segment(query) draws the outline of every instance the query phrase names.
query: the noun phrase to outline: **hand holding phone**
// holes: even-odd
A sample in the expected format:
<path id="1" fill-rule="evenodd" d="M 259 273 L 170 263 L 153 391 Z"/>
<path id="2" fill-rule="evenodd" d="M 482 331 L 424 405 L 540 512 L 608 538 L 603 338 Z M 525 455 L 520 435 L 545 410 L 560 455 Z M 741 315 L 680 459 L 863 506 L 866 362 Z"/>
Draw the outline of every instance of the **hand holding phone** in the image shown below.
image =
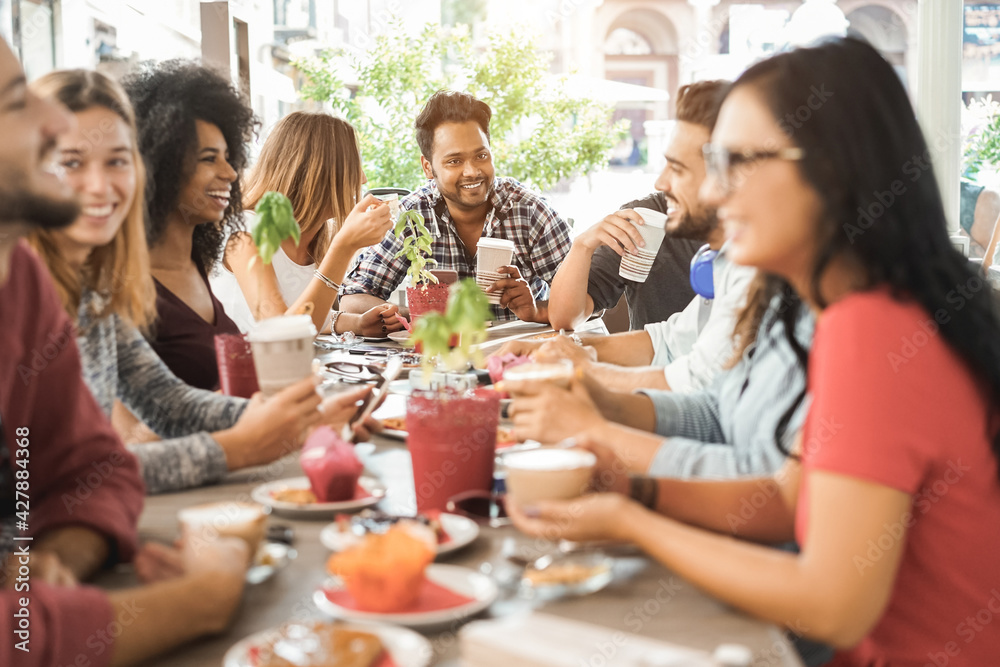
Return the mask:
<path id="1" fill-rule="evenodd" d="M 354 423 L 362 422 L 381 406 L 389 392 L 389 384 L 397 378 L 403 366 L 403 359 L 398 356 L 389 359 L 384 370 L 373 385 L 372 390 L 364 400 L 358 410 L 345 427 L 344 438 L 352 442 L 356 442 L 356 437 L 351 428 Z"/>

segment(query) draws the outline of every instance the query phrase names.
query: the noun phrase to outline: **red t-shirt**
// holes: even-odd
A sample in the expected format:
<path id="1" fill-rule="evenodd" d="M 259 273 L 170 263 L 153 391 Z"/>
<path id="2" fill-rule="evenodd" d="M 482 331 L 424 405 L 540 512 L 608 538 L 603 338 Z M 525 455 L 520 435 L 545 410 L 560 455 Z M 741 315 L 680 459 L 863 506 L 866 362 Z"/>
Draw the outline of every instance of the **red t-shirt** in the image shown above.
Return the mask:
<path id="1" fill-rule="evenodd" d="M 809 386 L 813 399 L 803 433 L 801 499 L 808 499 L 809 478 L 813 469 L 838 473 L 903 491 L 912 496 L 911 515 L 900 518 L 900 524 L 909 524 L 905 548 L 887 609 L 870 633 L 856 648 L 838 653 L 834 666 L 973 666 L 1000 665 L 1000 485 L 997 462 L 987 434 L 990 415 L 995 414 L 972 374 L 936 329 L 934 319 L 916 303 L 895 301 L 884 289 L 850 296 L 826 309 L 818 321 L 809 366 Z M 897 538 L 902 525 L 889 525 L 869 551 L 854 560 L 860 569 Z M 809 521 L 808 501 L 798 503 L 796 533 L 802 545 Z"/>

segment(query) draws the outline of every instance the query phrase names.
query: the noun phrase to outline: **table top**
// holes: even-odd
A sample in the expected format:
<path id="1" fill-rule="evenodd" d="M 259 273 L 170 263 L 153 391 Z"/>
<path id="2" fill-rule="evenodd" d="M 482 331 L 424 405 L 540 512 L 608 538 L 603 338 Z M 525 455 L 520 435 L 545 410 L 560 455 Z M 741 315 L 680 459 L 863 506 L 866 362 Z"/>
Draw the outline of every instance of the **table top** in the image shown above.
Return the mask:
<path id="1" fill-rule="evenodd" d="M 721 643 L 739 643 L 754 651 L 754 664 L 793 667 L 802 665 L 779 629 L 734 610 L 708 596 L 656 563 L 637 553 L 615 561 L 615 579 L 607 588 L 590 596 L 547 603 L 540 608 L 544 612 L 710 652 Z M 330 553 L 319 543 L 319 532 L 329 521 L 292 520 L 274 514 L 268 521 L 293 526 L 298 557 L 268 581 L 248 587 L 235 620 L 225 634 L 192 642 L 148 664 L 158 667 L 217 667 L 230 647 L 245 636 L 278 626 L 288 620 L 320 616 L 310 598 L 326 577 L 324 565 Z M 295 455 L 264 467 L 234 474 L 222 484 L 148 498 L 140 524 L 141 539 L 170 542 L 177 536 L 177 511 L 184 507 L 205 502 L 239 499 L 248 500 L 251 489 L 262 483 L 302 474 Z M 403 443 L 381 439 L 375 444 L 358 445 L 367 469 L 380 476 L 390 490 L 380 506 L 390 512 L 413 506 L 413 486 L 409 455 Z M 438 560 L 479 570 L 483 563 L 502 564 L 501 550 L 506 539 L 531 548 L 531 540 L 511 528 L 483 528 L 478 539 L 466 548 Z M 457 626 L 427 634 L 435 652 L 434 664 L 458 664 Z M 502 598 L 483 614 L 487 617 L 499 617 L 539 605 L 516 597 Z M 116 586 L 135 584 L 132 575 L 120 571 L 103 583 Z"/>
<path id="2" fill-rule="evenodd" d="M 542 603 L 525 600 L 508 591 L 478 618 L 498 618 L 534 607 L 543 612 L 709 652 L 724 643 L 742 644 L 754 652 L 754 665 L 798 667 L 802 664 L 784 636 L 776 627 L 747 616 L 711 598 L 639 552 L 615 559 L 613 582 L 603 590 L 589 596 Z M 314 593 L 327 577 L 325 564 L 330 552 L 319 542 L 319 533 L 330 520 L 299 520 L 273 514 L 268 521 L 293 527 L 297 558 L 267 581 L 247 587 L 241 606 L 230 628 L 225 633 L 189 643 L 147 664 L 157 667 L 217 667 L 231 645 L 248 636 L 291 620 L 322 616 L 311 600 Z M 230 500 L 250 501 L 250 491 L 260 484 L 303 475 L 295 453 L 270 465 L 231 474 L 222 484 L 148 497 L 140 522 L 140 540 L 170 543 L 178 536 L 177 513 L 182 508 L 202 503 Z M 378 507 L 390 512 L 413 513 L 414 493 L 410 456 L 403 442 L 377 437 L 374 442 L 357 445 L 367 470 L 382 479 L 389 491 Z M 504 564 L 503 551 L 545 548 L 512 527 L 498 528 L 483 527 L 477 540 L 465 548 L 439 558 L 438 562 L 484 571 Z M 435 665 L 459 665 L 458 623 L 426 634 L 432 645 Z M 491 328 L 486 346 L 494 349 L 506 341 L 553 332 L 545 326 L 515 322 Z M 105 576 L 99 583 L 112 588 L 135 585 L 135 579 L 129 568 Z M 600 319 L 587 324 L 594 333 L 606 332 Z"/>

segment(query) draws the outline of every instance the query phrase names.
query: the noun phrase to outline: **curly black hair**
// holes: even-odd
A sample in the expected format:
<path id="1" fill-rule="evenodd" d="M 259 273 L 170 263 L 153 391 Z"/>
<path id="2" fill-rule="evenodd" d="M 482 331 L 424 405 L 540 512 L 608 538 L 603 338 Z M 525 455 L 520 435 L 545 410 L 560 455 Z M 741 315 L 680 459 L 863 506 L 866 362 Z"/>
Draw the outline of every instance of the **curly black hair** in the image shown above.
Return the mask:
<path id="1" fill-rule="evenodd" d="M 148 244 L 152 247 L 158 242 L 165 228 L 168 215 L 176 208 L 180 192 L 191 172 L 191 156 L 198 147 L 196 120 L 212 123 L 220 129 L 228 145 L 229 163 L 240 176 L 248 161 L 248 145 L 260 124 L 252 110 L 228 77 L 195 61 L 175 59 L 156 64 L 146 63 L 122 81 L 135 109 L 139 148 L 145 162 L 148 176 L 146 222 Z M 219 259 L 227 234 L 243 229 L 240 177 L 232 185 L 230 203 L 220 224 L 197 225 L 193 237 L 192 258 L 209 271 Z"/>

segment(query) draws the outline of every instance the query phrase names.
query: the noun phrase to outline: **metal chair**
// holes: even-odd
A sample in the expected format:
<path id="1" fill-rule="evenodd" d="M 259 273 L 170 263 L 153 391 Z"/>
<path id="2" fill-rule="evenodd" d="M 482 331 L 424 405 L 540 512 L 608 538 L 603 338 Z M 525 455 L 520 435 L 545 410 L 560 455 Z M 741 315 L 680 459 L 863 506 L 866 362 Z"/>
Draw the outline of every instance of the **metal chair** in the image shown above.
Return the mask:
<path id="1" fill-rule="evenodd" d="M 405 188 L 389 187 L 381 187 L 379 188 L 373 188 L 367 191 L 364 195 L 372 194 L 378 197 L 388 195 L 395 194 L 402 198 L 411 193 L 411 191 Z"/>

